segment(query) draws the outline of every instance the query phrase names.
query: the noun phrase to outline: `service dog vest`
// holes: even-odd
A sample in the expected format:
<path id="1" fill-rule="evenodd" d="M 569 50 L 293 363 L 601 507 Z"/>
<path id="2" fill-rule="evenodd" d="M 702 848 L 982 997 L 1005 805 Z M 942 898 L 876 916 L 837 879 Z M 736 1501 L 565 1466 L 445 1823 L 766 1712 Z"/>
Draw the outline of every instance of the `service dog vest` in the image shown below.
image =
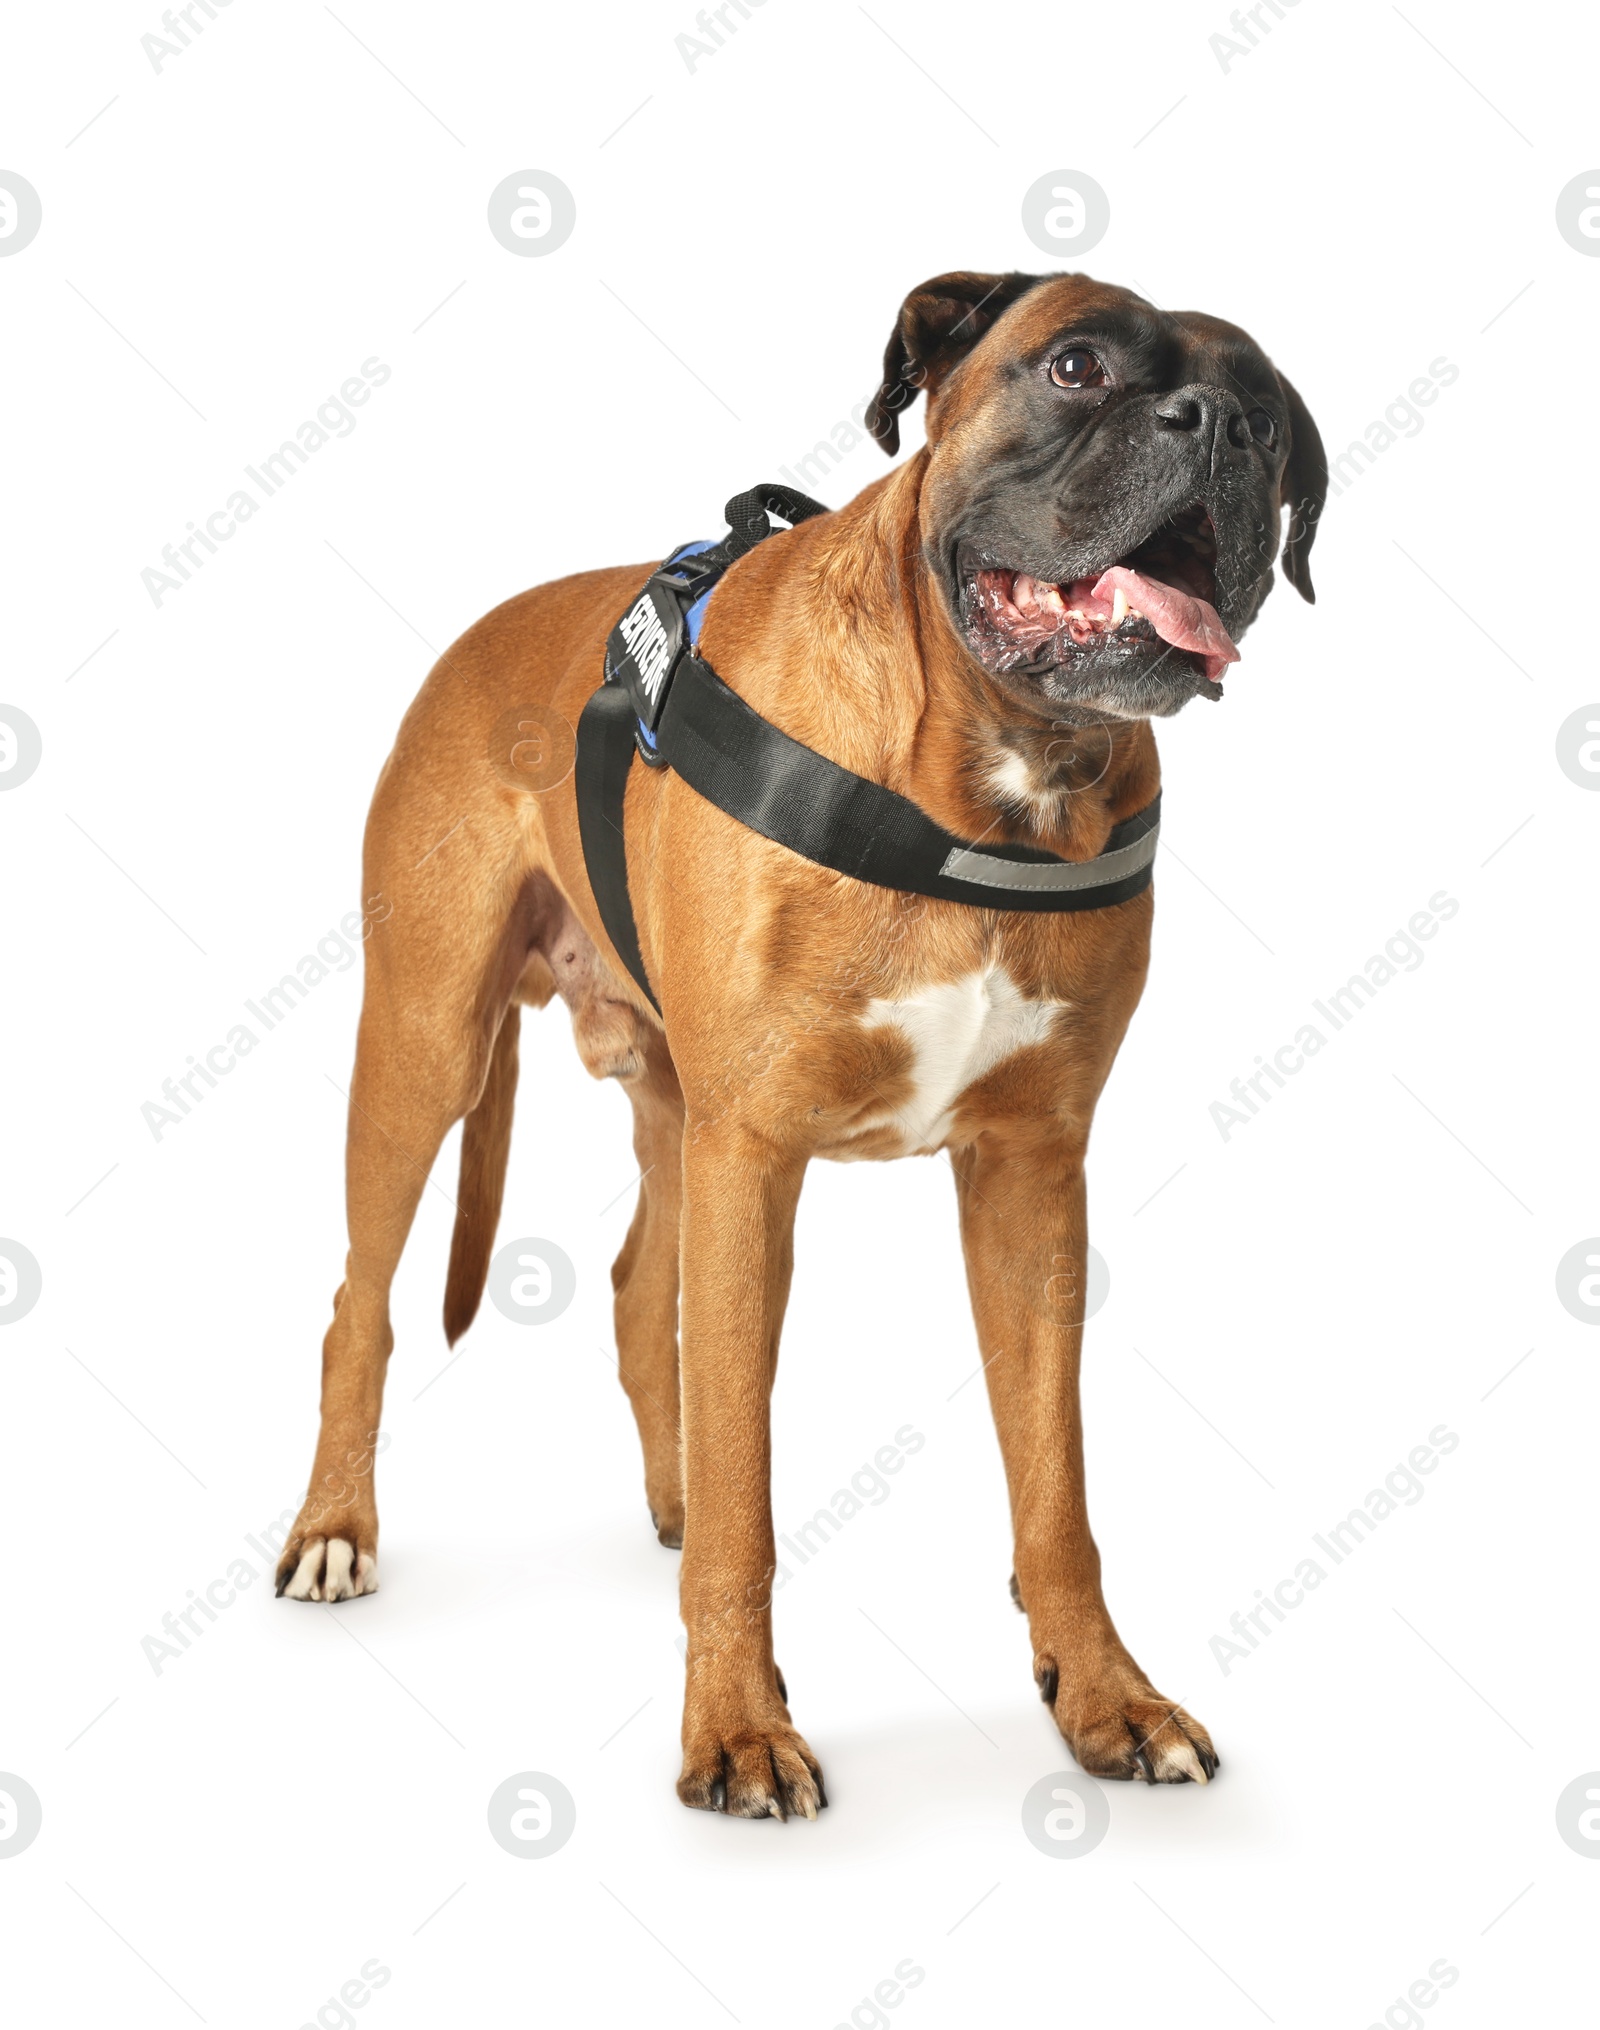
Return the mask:
<path id="1" fill-rule="evenodd" d="M 720 541 L 683 544 L 651 575 L 607 640 L 603 681 L 579 716 L 575 777 L 580 833 L 588 876 L 607 934 L 634 981 L 661 1012 L 644 966 L 628 887 L 623 815 L 627 776 L 636 753 L 653 768 L 671 768 L 698 794 L 754 831 L 817 865 L 874 885 L 992 910 L 1077 912 L 1123 904 L 1149 887 L 1159 831 L 1160 797 L 1112 830 L 1106 849 L 1091 861 L 1075 862 L 1016 845 L 1003 851 L 963 841 L 939 826 L 913 802 L 809 749 L 763 718 L 724 684 L 698 652 L 699 631 L 711 593 L 730 565 L 773 532 L 769 512 L 793 524 L 829 510 L 785 485 L 765 485 L 734 498 L 725 509 L 731 532 Z"/>

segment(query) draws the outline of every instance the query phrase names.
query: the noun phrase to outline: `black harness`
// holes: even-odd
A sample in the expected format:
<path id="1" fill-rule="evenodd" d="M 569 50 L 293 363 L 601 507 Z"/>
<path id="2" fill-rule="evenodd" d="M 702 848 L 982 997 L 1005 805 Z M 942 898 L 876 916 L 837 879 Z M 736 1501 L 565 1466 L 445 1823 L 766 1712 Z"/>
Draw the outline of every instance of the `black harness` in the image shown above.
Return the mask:
<path id="1" fill-rule="evenodd" d="M 635 753 L 652 768 L 670 768 L 702 797 L 762 836 L 823 867 L 873 885 L 989 909 L 1075 912 L 1123 904 L 1149 887 L 1158 836 L 1160 798 L 1113 829 L 1106 850 L 1088 862 L 1072 862 L 1020 845 L 999 850 L 963 841 L 939 826 L 908 798 L 834 764 L 764 719 L 722 682 L 696 649 L 709 594 L 732 563 L 773 532 L 769 511 L 793 524 L 829 510 L 785 485 L 766 485 L 734 498 L 725 509 L 731 532 L 720 542 L 682 545 L 651 575 L 608 639 L 603 681 L 579 717 L 575 777 L 580 832 L 590 883 L 610 941 L 632 977 L 660 1013 L 642 959 L 628 885 L 623 819 L 626 784 Z"/>

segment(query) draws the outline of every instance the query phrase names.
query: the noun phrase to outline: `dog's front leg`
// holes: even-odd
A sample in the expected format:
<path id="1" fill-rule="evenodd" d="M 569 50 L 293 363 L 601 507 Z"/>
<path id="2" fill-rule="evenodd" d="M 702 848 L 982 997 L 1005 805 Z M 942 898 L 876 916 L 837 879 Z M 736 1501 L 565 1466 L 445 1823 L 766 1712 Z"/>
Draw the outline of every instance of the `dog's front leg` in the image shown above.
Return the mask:
<path id="1" fill-rule="evenodd" d="M 1079 1379 L 1087 1248 L 1082 1148 L 1034 1131 L 1013 1140 L 989 1137 L 953 1154 L 969 1283 L 1010 1496 L 1015 1544 L 1015 1587 L 1031 1627 L 1036 1681 L 1079 1765 L 1096 1776 L 1166 1782 L 1207 1781 L 1218 1764 L 1209 1736 L 1181 1707 L 1158 1693 L 1120 1640 L 1102 1597 L 1099 1554 L 1090 1531 L 1085 1494 Z"/>
<path id="2" fill-rule="evenodd" d="M 677 1791 L 685 1805 L 748 1817 L 814 1816 L 825 1802 L 820 1767 L 790 1720 L 785 1689 L 773 1657 L 771 1611 L 775 1553 L 770 1494 L 770 1394 L 792 1266 L 792 1228 L 805 1161 L 778 1152 L 736 1126 L 726 1123 L 685 1134 L 682 1238 L 681 1372 L 686 1510 L 680 1604 L 688 1636 L 683 1768 Z"/>

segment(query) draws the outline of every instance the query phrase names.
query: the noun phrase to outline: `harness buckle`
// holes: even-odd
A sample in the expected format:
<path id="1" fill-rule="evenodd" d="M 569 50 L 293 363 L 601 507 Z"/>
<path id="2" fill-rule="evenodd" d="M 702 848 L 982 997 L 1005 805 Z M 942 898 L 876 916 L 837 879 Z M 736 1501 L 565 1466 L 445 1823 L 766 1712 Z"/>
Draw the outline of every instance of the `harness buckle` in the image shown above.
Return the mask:
<path id="1" fill-rule="evenodd" d="M 692 604 L 721 576 L 727 567 L 726 560 L 719 558 L 707 565 L 702 554 L 658 567 L 650 582 L 659 583 L 674 595 Z"/>

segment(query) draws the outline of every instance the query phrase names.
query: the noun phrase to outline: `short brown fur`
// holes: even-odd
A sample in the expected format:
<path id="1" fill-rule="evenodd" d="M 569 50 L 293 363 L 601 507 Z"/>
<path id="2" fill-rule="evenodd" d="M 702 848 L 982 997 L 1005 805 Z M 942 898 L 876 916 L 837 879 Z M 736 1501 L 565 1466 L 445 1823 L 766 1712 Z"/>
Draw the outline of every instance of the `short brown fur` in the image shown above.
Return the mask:
<path id="1" fill-rule="evenodd" d="M 910 1087 L 911 1049 L 903 1030 L 864 1022 L 870 1004 L 1001 964 L 1026 997 L 1064 1004 L 1046 1040 L 1003 1059 L 960 1096 L 948 1136 L 976 1326 L 1010 1491 L 1017 1591 L 1031 1628 L 1035 1677 L 1079 1763 L 1102 1776 L 1204 1781 L 1217 1764 L 1206 1730 L 1151 1684 L 1121 1642 L 1105 1605 L 1085 1503 L 1078 1381 L 1086 1241 L 1084 1159 L 1093 1110 L 1145 981 L 1153 898 L 1082 914 L 1013 914 L 903 895 L 841 879 L 741 827 L 669 774 L 634 768 L 626 799 L 626 848 L 643 956 L 666 1017 L 661 1023 L 613 956 L 585 876 L 572 777 L 540 794 L 512 786 L 489 760 L 493 729 L 523 707 L 575 724 L 598 680 L 605 636 L 650 568 L 648 563 L 591 572 L 521 594 L 482 619 L 439 661 L 407 715 L 377 788 L 365 842 L 364 893 L 385 899 L 372 929 L 349 1119 L 347 1268 L 324 1349 L 321 1434 L 310 1489 L 279 1571 L 339 1592 L 324 1546 L 342 1539 L 362 1572 L 378 1549 L 371 1452 L 391 1345 L 388 1291 L 427 1173 L 450 1126 L 465 1116 L 460 1195 L 444 1314 L 453 1341 L 477 1312 L 500 1209 L 514 1098 L 519 1007 L 563 998 L 587 1069 L 620 1080 L 633 1099 L 641 1198 L 614 1274 L 618 1365 L 638 1421 L 651 1514 L 663 1543 L 683 1545 L 682 1612 L 690 1634 L 680 1797 L 742 1815 L 813 1814 L 824 1800 L 818 1763 L 792 1722 L 772 1651 L 769 1398 L 790 1279 L 794 1210 L 808 1160 L 901 1154 L 893 1112 Z M 759 711 L 806 745 L 912 799 L 952 833 L 1088 858 L 1158 791 L 1157 749 L 1148 723 L 1019 724 L 1016 704 L 966 654 L 924 557 L 924 516 L 954 462 L 982 462 L 996 365 L 1060 317 L 1066 282 L 1021 293 L 954 371 L 926 375 L 929 445 L 843 508 L 766 541 L 732 567 L 710 607 L 701 648 L 716 671 Z M 1032 820 L 997 804 L 985 764 L 1003 735 L 1024 746 L 1063 792 Z"/>

